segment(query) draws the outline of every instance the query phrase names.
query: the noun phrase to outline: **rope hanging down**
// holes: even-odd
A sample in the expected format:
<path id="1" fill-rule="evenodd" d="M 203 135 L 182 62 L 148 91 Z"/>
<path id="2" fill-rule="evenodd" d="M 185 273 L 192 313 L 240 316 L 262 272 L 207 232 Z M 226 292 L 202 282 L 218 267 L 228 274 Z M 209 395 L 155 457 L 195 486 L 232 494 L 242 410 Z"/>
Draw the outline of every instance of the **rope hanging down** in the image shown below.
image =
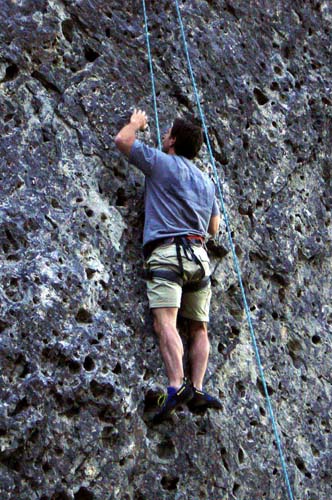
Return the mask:
<path id="1" fill-rule="evenodd" d="M 146 10 L 145 0 L 142 0 L 144 17 L 145 31 L 146 37 L 146 41 L 148 53 L 149 64 L 151 80 L 152 91 L 155 117 L 156 129 L 157 129 L 158 147 L 161 151 L 162 148 L 160 132 L 158 115 L 157 102 L 155 86 L 155 81 L 154 76 L 152 59 L 150 47 L 150 43 L 149 38 L 150 36 L 148 28 L 148 22 Z"/>
<path id="2" fill-rule="evenodd" d="M 238 279 L 249 328 L 255 353 L 257 363 L 264 390 L 270 417 L 278 449 L 287 489 L 290 500 L 294 499 L 287 471 L 286 463 L 283 454 L 282 447 L 272 406 L 268 391 L 263 368 L 258 348 L 246 295 L 243 284 L 240 268 L 231 234 L 231 230 L 228 217 L 225 206 L 218 174 L 208 134 L 204 113 L 200 101 L 195 78 L 190 59 L 181 13 L 179 7 L 178 0 L 174 0 L 177 12 L 188 68 L 194 91 L 197 105 L 200 115 L 212 166 L 217 186 L 223 214 L 233 258 L 234 266 Z M 156 119 L 158 139 L 159 146 L 161 144 L 159 128 L 158 115 L 151 54 L 149 41 L 148 24 L 145 4 L 145 0 L 142 0 L 143 5 L 148 51 L 150 69 L 152 85 L 152 89 Z"/>

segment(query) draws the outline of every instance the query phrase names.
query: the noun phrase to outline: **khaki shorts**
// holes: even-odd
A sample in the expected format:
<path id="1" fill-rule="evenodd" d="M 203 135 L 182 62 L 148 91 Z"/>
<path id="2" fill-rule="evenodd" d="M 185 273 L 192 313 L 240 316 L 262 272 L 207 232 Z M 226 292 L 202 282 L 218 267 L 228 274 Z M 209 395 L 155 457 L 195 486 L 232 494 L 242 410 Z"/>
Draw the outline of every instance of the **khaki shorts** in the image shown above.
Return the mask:
<path id="1" fill-rule="evenodd" d="M 179 313 L 186 318 L 198 321 L 209 322 L 209 312 L 211 296 L 211 284 L 200 290 L 193 292 L 182 293 L 182 287 L 178 284 L 159 277 L 155 277 L 147 282 L 147 292 L 150 308 L 163 308 L 174 307 L 180 309 Z M 164 269 L 179 271 L 179 267 L 175 244 L 167 244 L 156 248 L 145 262 L 145 266 L 147 270 Z M 201 279 L 201 269 L 199 265 L 193 261 L 188 260 L 181 247 L 181 253 L 184 270 L 184 284 L 189 280 Z M 210 276 L 210 262 L 206 250 L 202 246 L 193 244 L 192 248 L 204 267 L 206 276 Z"/>

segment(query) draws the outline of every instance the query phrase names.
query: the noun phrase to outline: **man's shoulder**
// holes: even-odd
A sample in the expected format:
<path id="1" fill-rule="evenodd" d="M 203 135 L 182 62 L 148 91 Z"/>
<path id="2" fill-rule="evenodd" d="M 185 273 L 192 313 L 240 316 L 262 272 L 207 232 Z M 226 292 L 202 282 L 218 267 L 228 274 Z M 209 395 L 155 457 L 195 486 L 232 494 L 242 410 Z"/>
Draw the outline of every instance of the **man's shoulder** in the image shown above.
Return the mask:
<path id="1" fill-rule="evenodd" d="M 136 139 L 132 146 L 129 157 L 129 162 L 131 163 L 143 171 L 144 174 L 150 176 L 154 174 L 152 173 L 157 173 L 158 167 L 163 166 L 163 167 L 169 163 L 168 155 L 164 153 L 157 148 L 148 145 L 141 141 Z"/>

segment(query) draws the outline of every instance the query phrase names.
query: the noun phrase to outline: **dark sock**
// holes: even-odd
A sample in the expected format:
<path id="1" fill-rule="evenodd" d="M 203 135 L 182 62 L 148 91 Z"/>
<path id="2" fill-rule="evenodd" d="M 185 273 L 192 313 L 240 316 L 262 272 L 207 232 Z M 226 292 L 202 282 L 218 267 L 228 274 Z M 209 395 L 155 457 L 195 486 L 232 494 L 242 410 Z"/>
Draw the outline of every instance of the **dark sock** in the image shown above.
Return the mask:
<path id="1" fill-rule="evenodd" d="M 171 386 L 170 385 L 167 389 L 168 396 L 170 396 L 174 395 L 177 391 L 177 389 L 175 387 Z"/>

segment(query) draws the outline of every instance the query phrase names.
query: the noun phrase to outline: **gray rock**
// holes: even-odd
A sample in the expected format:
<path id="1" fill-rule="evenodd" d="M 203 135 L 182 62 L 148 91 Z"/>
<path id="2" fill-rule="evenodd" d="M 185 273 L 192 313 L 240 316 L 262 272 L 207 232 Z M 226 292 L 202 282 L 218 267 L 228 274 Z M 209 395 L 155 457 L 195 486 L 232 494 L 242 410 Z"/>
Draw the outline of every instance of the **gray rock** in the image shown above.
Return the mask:
<path id="1" fill-rule="evenodd" d="M 183 409 L 170 423 L 154 428 L 149 423 L 166 380 L 151 322 L 141 275 L 144 177 L 127 163 L 115 148 L 113 138 L 135 107 L 145 108 L 150 117 L 150 129 L 141 138 L 154 145 L 156 138 L 141 2 L 6 0 L 1 3 L 0 110 L 0 221 L 0 490 L 2 499 L 76 500 L 227 499 L 286 499 L 287 493 L 236 275 L 224 221 L 217 238 L 208 243 L 213 271 L 213 296 L 210 327 L 211 353 L 205 387 L 223 400 L 223 412 L 194 415 Z M 210 137 L 269 392 L 277 421 L 294 497 L 303 500 L 331 500 L 331 444 L 331 165 L 332 118 L 331 69 L 331 5 L 322 1 L 213 1 L 181 3 L 192 62 L 209 128 Z M 176 113 L 197 113 L 173 2 L 164 1 L 147 5 L 161 126 L 167 127 Z M 211 172 L 206 146 L 197 161 L 199 167 Z M 179 324 L 186 341 L 185 324 Z"/>

